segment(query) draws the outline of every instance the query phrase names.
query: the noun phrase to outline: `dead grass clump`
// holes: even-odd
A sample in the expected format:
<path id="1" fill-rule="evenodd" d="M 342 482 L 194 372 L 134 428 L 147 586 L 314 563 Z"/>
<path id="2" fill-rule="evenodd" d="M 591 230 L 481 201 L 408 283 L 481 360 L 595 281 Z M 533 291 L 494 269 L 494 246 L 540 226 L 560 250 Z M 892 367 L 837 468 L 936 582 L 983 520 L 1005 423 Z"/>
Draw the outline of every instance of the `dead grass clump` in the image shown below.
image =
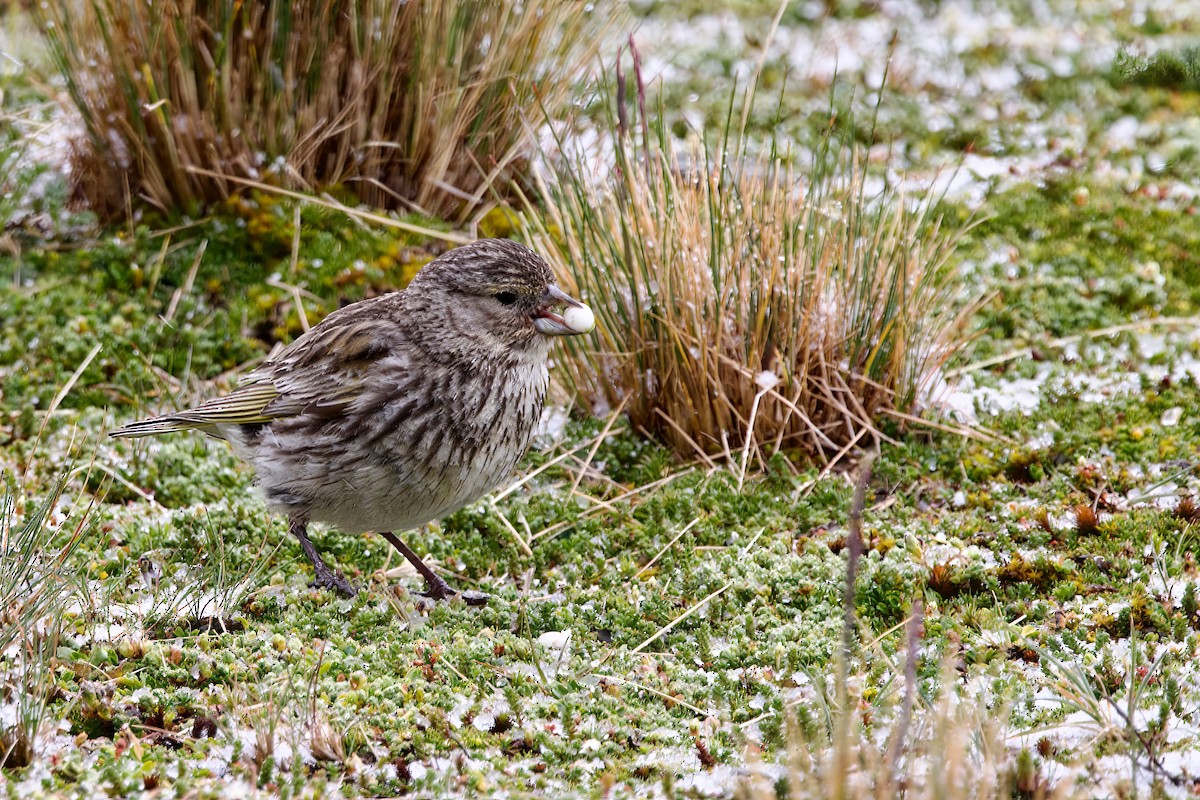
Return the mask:
<path id="1" fill-rule="evenodd" d="M 560 156 L 557 180 L 541 187 L 547 209 L 528 223 L 527 237 L 597 310 L 597 334 L 572 341 L 564 371 L 579 400 L 594 411 L 623 406 L 634 424 L 687 456 L 752 463 L 781 450 L 799 448 L 826 458 L 882 437 L 877 422 L 887 416 L 908 421 L 924 384 L 963 343 L 967 314 L 950 258 L 963 229 L 947 229 L 928 202 L 914 203 L 897 190 L 868 191 L 866 169 L 856 144 L 830 136 L 807 176 L 798 175 L 791 157 L 769 145 L 755 156 L 737 129 L 721 132 L 716 143 L 676 145 L 660 114 L 645 116 L 645 92 L 637 75 L 640 115 L 627 109 L 623 76 L 618 74 L 610 157 L 581 154 Z"/>
<path id="2" fill-rule="evenodd" d="M 1187 523 L 1195 523 L 1200 522 L 1200 505 L 1193 496 L 1185 496 L 1180 498 L 1174 511 L 1175 517 Z"/>
<path id="3" fill-rule="evenodd" d="M 232 192 L 231 182 L 192 171 L 199 169 L 240 178 L 264 178 L 308 189 L 344 184 L 367 203 L 460 220 L 470 215 L 500 179 L 510 177 L 521 162 L 529 135 L 524 116 L 535 108 L 556 113 L 582 66 L 593 56 L 608 4 L 585 8 L 570 0 L 445 0 L 247 3 L 225 0 L 149 2 L 50 0 L 37 10 L 54 58 L 88 132 L 76 164 L 83 196 L 97 211 L 119 212 L 132 195 L 163 209 L 191 212 Z"/>
<path id="4" fill-rule="evenodd" d="M 1074 509 L 1075 525 L 1075 529 L 1078 534 L 1085 536 L 1095 535 L 1100 530 L 1100 519 L 1093 506 L 1086 504 L 1078 504 Z"/>

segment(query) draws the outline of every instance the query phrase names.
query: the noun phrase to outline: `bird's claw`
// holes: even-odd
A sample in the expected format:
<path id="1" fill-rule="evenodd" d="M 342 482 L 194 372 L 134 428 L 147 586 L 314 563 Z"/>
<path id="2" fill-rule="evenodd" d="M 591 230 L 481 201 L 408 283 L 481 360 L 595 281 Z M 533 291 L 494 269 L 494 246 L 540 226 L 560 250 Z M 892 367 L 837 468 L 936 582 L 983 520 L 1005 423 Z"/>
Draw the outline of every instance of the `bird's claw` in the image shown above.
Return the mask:
<path id="1" fill-rule="evenodd" d="M 460 595 L 468 606 L 485 606 L 491 597 L 483 592 L 471 591 L 458 592 L 442 579 L 435 581 L 430 581 L 427 590 L 416 594 L 434 601 L 448 600 Z"/>
<path id="2" fill-rule="evenodd" d="M 486 606 L 490 599 L 489 595 L 482 592 L 472 590 L 470 591 L 465 591 L 461 593 L 462 598 L 468 606 Z"/>
<path id="3" fill-rule="evenodd" d="M 355 597 L 358 591 L 341 572 L 335 572 L 328 569 L 322 570 L 317 570 L 312 586 L 318 588 L 327 588 L 333 590 L 346 597 L 351 598 Z"/>

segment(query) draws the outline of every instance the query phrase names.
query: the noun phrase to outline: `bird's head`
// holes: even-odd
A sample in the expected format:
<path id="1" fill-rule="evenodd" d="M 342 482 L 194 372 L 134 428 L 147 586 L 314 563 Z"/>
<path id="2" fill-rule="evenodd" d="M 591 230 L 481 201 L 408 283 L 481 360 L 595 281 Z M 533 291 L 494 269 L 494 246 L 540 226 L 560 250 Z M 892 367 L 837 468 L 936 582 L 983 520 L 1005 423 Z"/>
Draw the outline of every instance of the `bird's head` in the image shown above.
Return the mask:
<path id="1" fill-rule="evenodd" d="M 553 337 L 586 333 L 594 328 L 594 315 L 588 307 L 559 289 L 550 268 L 540 256 L 522 244 L 503 239 L 485 239 L 451 250 L 423 267 L 405 290 L 407 305 L 431 350 L 454 356 L 468 356 L 473 363 L 483 359 L 544 359 Z"/>

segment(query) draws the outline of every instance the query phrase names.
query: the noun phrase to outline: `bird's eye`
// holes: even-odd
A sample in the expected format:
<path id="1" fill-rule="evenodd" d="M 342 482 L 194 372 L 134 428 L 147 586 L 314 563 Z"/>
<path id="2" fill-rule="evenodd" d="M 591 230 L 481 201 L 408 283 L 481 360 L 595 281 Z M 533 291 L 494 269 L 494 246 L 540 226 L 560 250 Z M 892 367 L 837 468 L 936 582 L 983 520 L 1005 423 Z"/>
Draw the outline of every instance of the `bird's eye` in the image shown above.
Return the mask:
<path id="1" fill-rule="evenodd" d="M 507 306 L 515 303 L 517 299 L 517 295 L 513 292 L 503 291 L 494 295 L 495 299 L 502 304 Z"/>

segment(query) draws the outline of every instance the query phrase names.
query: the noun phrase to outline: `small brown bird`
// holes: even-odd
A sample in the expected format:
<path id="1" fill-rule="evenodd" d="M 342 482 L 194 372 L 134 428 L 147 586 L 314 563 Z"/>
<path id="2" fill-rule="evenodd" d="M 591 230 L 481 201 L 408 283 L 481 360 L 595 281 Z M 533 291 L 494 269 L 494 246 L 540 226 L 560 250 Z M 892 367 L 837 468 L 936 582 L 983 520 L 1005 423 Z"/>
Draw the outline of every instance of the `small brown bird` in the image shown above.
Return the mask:
<path id="1" fill-rule="evenodd" d="M 487 493 L 510 473 L 527 448 L 543 406 L 548 383 L 547 358 L 553 337 L 586 333 L 594 327 L 594 316 L 588 307 L 559 290 L 546 263 L 525 245 L 492 238 L 454 249 L 426 265 L 404 290 L 352 304 L 329 315 L 270 361 L 248 373 L 234 392 L 184 411 L 129 424 L 109 434 L 115 437 L 138 437 L 192 429 L 229 441 L 237 455 L 252 464 L 268 507 L 288 515 L 291 531 L 315 569 L 315 584 L 352 596 L 357 592 L 344 576 L 326 565 L 306 535 L 309 521 L 325 522 L 351 533 L 378 531 L 421 573 L 429 584 L 424 596 L 440 600 L 456 593 L 393 533 L 408 530 L 458 509 Z M 468 593 L 467 602 L 486 603 L 486 595 Z"/>

